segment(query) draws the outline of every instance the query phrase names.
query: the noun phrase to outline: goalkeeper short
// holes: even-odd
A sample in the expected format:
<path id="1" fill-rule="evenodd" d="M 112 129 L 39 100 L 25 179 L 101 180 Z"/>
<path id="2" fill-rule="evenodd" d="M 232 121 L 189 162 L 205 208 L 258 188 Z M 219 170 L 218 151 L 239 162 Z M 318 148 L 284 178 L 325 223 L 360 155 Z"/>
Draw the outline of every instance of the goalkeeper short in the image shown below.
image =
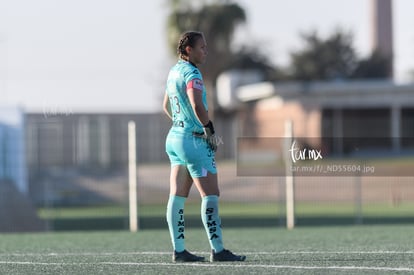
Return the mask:
<path id="1" fill-rule="evenodd" d="M 206 177 L 208 171 L 209 173 L 216 174 L 217 172 L 215 158 L 215 152 L 211 150 L 205 139 L 200 137 L 195 136 L 191 133 L 182 132 L 174 130 L 177 127 L 172 127 L 167 136 L 166 141 L 166 151 L 170 160 L 171 166 L 181 165 L 186 166 L 192 178 Z"/>

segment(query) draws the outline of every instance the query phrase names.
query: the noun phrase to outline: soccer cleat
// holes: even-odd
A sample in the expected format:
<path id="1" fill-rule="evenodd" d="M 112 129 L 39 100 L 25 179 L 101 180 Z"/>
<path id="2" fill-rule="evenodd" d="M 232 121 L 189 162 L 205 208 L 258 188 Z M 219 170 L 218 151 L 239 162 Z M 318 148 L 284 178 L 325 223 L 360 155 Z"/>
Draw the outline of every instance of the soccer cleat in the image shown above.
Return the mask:
<path id="1" fill-rule="evenodd" d="M 191 253 L 186 250 L 179 252 L 174 251 L 173 256 L 173 262 L 191 262 L 204 261 L 204 257 L 202 257 L 195 255 Z"/>
<path id="2" fill-rule="evenodd" d="M 210 260 L 211 262 L 220 261 L 244 261 L 246 258 L 246 256 L 242 255 L 236 255 L 231 252 L 231 251 L 225 249 L 220 252 L 216 253 L 215 253 L 213 249 L 210 256 Z"/>

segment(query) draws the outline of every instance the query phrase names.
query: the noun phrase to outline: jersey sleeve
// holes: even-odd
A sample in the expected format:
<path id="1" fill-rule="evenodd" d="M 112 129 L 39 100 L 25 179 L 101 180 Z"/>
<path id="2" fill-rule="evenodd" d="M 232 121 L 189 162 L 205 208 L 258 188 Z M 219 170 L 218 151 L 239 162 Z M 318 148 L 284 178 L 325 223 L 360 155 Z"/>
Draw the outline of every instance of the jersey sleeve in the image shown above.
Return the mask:
<path id="1" fill-rule="evenodd" d="M 190 88 L 196 89 L 202 91 L 203 91 L 203 89 L 204 85 L 202 80 L 197 78 L 190 80 L 187 84 L 187 89 L 192 89 Z"/>
<path id="2" fill-rule="evenodd" d="M 193 88 L 199 90 L 202 94 L 203 104 L 206 110 L 208 110 L 208 106 L 206 93 L 206 89 L 204 85 L 202 76 L 198 68 L 192 67 L 188 68 L 187 66 L 188 69 L 184 75 L 185 84 L 187 89 Z"/>
<path id="3" fill-rule="evenodd" d="M 185 75 L 185 81 L 187 89 L 194 88 L 192 89 L 197 89 L 201 91 L 203 91 L 204 87 L 203 80 L 200 71 L 196 68 L 191 68 Z"/>

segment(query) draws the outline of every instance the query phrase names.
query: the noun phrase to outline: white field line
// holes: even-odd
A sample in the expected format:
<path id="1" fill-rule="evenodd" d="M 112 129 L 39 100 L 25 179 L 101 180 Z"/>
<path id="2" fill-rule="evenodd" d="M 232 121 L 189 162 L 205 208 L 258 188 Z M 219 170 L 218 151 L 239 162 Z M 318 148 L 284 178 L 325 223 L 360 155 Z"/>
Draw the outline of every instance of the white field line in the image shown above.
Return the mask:
<path id="1" fill-rule="evenodd" d="M 85 263 L 56 263 L 36 262 L 20 261 L 22 262 L 4 261 L 0 261 L 0 264 L 15 265 L 23 265 L 56 266 L 72 266 L 91 265 L 95 266 L 104 265 L 110 265 L 117 266 L 115 265 L 132 266 L 160 266 L 169 267 L 178 265 L 185 266 L 208 267 L 208 268 L 215 267 L 245 268 L 252 268 L 275 269 L 286 269 L 309 270 L 349 270 L 347 271 L 355 270 L 378 271 L 390 271 L 409 272 L 413 272 L 414 268 L 406 267 L 387 267 L 365 266 L 316 266 L 274 265 L 252 264 L 225 264 L 203 263 L 185 263 L 181 264 L 160 262 L 156 263 L 142 263 L 120 262 L 107 262 Z"/>
<path id="2" fill-rule="evenodd" d="M 85 252 L 61 253 L 57 252 L 45 253 L 0 253 L 0 257 L 11 256 L 19 257 L 42 256 L 57 256 L 55 257 L 64 256 L 105 256 L 128 255 L 171 255 L 173 252 L 157 251 L 143 251 L 139 252 Z M 414 254 L 414 250 L 403 251 L 389 250 L 380 250 L 376 251 L 289 251 L 267 252 L 259 252 L 261 251 L 253 252 L 239 252 L 239 254 L 250 255 L 297 255 L 304 254 L 313 255 L 340 254 L 363 254 Z M 210 253 L 203 251 L 191 251 L 196 254 L 200 254 L 204 255 Z"/>

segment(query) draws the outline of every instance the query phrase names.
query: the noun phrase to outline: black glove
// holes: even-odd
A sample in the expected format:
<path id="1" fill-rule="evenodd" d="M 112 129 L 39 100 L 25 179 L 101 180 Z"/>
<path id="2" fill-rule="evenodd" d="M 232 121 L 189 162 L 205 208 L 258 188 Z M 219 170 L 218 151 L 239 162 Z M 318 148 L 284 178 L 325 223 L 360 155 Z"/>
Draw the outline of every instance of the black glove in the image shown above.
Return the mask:
<path id="1" fill-rule="evenodd" d="M 203 127 L 204 134 L 203 138 L 205 138 L 207 142 L 207 143 L 214 152 L 218 151 L 217 150 L 217 142 L 216 140 L 214 127 L 212 121 L 210 121 L 205 125 Z"/>

